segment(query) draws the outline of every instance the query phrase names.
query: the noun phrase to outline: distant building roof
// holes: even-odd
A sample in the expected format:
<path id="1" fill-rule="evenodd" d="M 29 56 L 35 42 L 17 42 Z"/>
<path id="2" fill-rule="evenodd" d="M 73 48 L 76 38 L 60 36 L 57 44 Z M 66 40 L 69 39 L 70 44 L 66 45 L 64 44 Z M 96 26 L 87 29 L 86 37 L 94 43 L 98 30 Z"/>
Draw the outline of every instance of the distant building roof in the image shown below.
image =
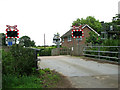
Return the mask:
<path id="1" fill-rule="evenodd" d="M 61 38 L 63 38 L 71 35 L 72 37 L 72 34 L 71 33 L 73 28 L 71 28 L 71 29 L 61 36 Z M 83 29 L 86 27 L 87 27 L 94 32 L 99 36 L 101 35 L 99 34 L 93 29 L 88 25 L 86 24 L 82 26 L 82 30 Z M 79 29 L 79 28 L 78 27 L 78 29 Z"/>

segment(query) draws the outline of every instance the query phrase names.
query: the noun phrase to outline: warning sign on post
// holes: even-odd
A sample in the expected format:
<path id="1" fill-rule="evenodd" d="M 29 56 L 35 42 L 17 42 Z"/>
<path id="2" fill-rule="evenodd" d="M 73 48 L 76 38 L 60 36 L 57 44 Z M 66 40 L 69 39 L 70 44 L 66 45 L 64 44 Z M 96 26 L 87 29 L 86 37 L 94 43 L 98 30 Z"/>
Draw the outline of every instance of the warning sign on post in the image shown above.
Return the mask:
<path id="1" fill-rule="evenodd" d="M 17 26 L 18 25 L 13 26 L 5 25 L 9 28 L 6 29 L 6 38 L 19 38 L 19 34 L 18 31 L 20 31 L 16 28 Z"/>
<path id="2" fill-rule="evenodd" d="M 72 30 L 72 38 L 83 38 L 84 36 L 83 30 L 79 29 L 80 30 Z"/>
<path id="3" fill-rule="evenodd" d="M 5 26 L 7 26 L 6 33 L 6 44 L 9 46 L 11 46 L 16 43 L 14 42 L 18 40 L 16 39 L 19 38 L 19 30 L 17 29 L 17 25 L 12 26 L 8 25 Z"/>

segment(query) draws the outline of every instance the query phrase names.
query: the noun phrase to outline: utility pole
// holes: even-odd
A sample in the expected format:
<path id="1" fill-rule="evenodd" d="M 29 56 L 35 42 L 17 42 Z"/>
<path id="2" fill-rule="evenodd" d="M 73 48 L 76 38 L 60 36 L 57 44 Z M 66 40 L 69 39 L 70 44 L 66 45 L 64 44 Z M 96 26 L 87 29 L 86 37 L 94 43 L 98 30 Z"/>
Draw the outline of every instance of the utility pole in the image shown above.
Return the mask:
<path id="1" fill-rule="evenodd" d="M 44 49 L 45 47 L 45 32 L 44 34 Z"/>
<path id="2" fill-rule="evenodd" d="M 120 0 L 118 3 L 118 15 L 120 19 Z"/>

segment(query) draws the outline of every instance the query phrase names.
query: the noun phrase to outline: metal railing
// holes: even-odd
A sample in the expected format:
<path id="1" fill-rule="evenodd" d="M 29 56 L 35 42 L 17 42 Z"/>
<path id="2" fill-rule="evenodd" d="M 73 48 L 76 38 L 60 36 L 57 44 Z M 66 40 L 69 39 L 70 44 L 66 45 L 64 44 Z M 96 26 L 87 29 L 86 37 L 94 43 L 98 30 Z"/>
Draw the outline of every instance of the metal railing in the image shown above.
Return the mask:
<path id="1" fill-rule="evenodd" d="M 117 59 L 117 60 L 120 59 L 120 46 L 85 46 L 83 51 L 83 55 L 85 55 L 85 56 L 93 56 L 93 57 L 98 57 L 100 59 L 101 58 Z M 118 51 L 102 51 L 101 48 L 117 48 L 116 50 L 118 50 Z M 117 56 L 113 56 L 113 55 L 112 56 L 107 56 L 105 55 L 103 56 L 103 55 L 101 55 L 101 53 L 119 54 Z M 91 50 L 91 49 L 94 49 L 97 48 L 97 50 Z M 94 53 L 97 53 L 97 54 L 94 54 Z M 94 52 L 94 53 L 91 52 Z M 88 54 L 87 53 L 88 53 Z M 90 54 L 89 54 L 90 53 Z M 91 53 L 92 53 L 92 54 Z"/>

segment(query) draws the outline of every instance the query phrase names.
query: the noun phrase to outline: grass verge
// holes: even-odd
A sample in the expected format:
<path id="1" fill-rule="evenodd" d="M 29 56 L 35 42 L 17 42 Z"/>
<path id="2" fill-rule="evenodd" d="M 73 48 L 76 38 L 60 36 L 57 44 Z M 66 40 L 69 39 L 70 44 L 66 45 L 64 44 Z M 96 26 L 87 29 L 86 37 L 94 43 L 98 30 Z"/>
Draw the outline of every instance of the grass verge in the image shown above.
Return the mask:
<path id="1" fill-rule="evenodd" d="M 3 81 L 2 86 L 3 84 L 3 89 L 8 88 L 71 88 L 71 85 L 69 81 L 64 77 L 60 74 L 56 72 L 53 70 L 52 71 L 48 68 L 44 69 L 40 69 L 37 73 L 35 73 L 32 75 L 27 76 L 25 75 L 21 76 L 13 75 L 8 74 L 10 75 L 3 75 Z"/>

